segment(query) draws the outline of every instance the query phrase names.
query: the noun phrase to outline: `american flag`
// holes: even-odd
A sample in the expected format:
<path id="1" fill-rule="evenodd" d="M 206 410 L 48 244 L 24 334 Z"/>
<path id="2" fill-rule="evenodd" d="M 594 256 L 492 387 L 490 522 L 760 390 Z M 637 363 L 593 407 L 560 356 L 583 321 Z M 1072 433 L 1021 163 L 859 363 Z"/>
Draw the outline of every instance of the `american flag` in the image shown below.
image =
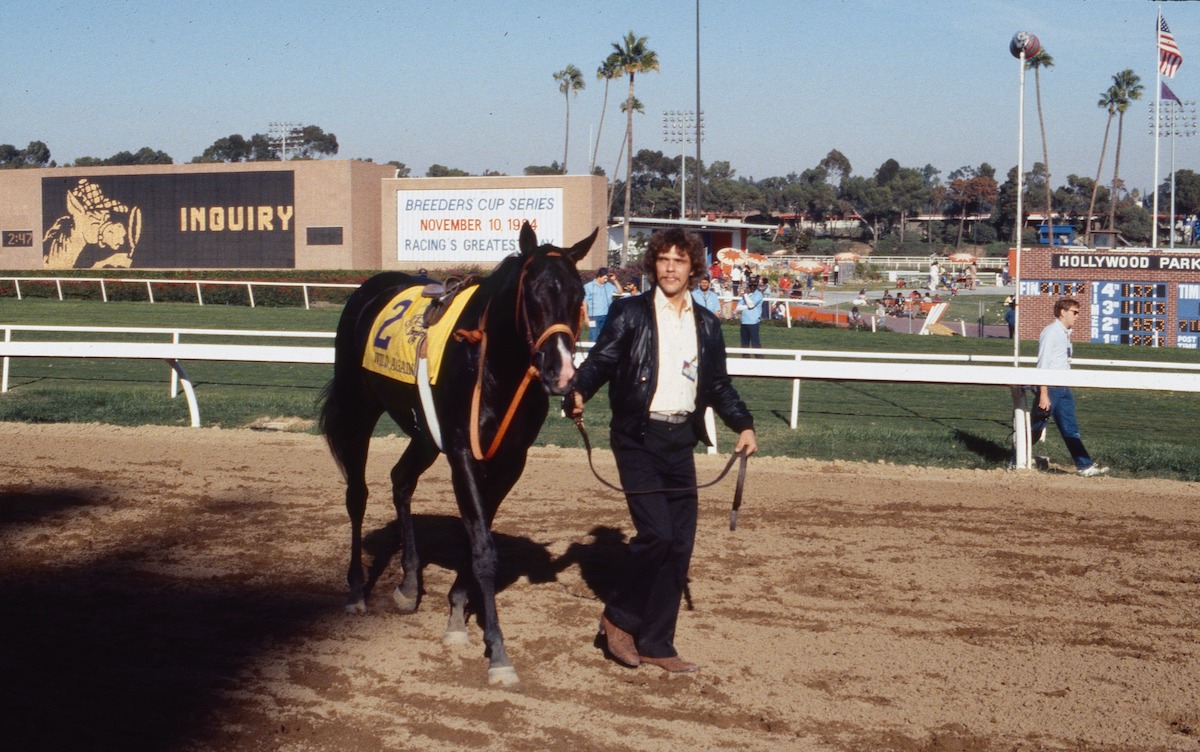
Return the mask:
<path id="1" fill-rule="evenodd" d="M 1159 69 L 1162 74 L 1168 77 L 1173 77 L 1183 60 L 1179 50 L 1164 18 L 1160 15 L 1158 21 L 1158 38 L 1157 45 L 1159 52 Z"/>

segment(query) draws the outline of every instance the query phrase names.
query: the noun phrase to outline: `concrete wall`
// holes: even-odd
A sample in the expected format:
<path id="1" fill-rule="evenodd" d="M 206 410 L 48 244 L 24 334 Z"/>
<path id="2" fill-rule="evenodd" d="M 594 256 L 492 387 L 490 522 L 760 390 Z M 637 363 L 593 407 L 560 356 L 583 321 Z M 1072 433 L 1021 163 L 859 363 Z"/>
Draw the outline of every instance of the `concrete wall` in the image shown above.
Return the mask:
<path id="1" fill-rule="evenodd" d="M 107 204 L 120 218 L 117 228 L 126 242 L 120 253 L 105 257 L 111 249 L 93 239 L 75 241 L 89 250 L 81 255 L 58 254 L 67 260 L 57 268 L 123 267 L 158 268 L 378 268 L 381 247 L 379 205 L 382 180 L 395 175 L 392 167 L 348 159 L 307 161 L 165 165 L 112 167 L 74 167 L 0 171 L 0 269 L 31 270 L 46 268 L 51 243 L 43 240 L 56 222 L 56 214 L 70 219 L 68 212 L 42 206 L 46 195 L 62 203 L 58 188 L 43 190 L 43 185 L 74 185 L 84 178 L 97 187 L 99 214 Z M 245 184 L 253 195 L 255 181 L 286 185 L 278 180 L 263 180 L 278 172 L 291 177 L 290 204 L 269 228 L 276 232 L 283 229 L 285 215 L 289 239 L 283 252 L 256 254 L 251 228 L 243 227 L 240 213 L 236 234 L 223 216 L 232 202 L 249 217 L 254 199 L 226 199 Z M 221 227 L 205 226 L 206 210 L 215 212 Z M 187 194 L 193 182 L 198 195 L 176 200 L 173 193 Z M 188 224 L 188 211 L 197 211 L 200 225 Z M 243 252 L 219 252 L 225 246 L 241 245 Z M 327 228 L 317 232 L 316 242 L 310 243 L 310 228 Z M 267 263 L 241 263 L 238 259 L 267 259 Z M 136 199 L 118 195 L 132 186 Z M 340 243 L 323 244 L 336 239 L 340 227 Z M 263 245 L 273 242 L 263 232 Z"/>

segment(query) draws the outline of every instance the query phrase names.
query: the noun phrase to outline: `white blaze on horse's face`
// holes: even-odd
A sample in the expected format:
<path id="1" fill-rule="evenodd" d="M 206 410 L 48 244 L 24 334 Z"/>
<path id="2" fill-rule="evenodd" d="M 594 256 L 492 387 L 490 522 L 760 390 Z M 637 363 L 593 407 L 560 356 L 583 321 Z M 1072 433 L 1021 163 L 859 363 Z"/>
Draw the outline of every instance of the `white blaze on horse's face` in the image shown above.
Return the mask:
<path id="1" fill-rule="evenodd" d="M 556 349 L 560 364 L 558 378 L 551 390 L 553 394 L 562 395 L 566 394 L 569 386 L 575 374 L 574 359 L 573 352 L 566 345 L 566 337 L 557 337 L 556 342 Z"/>

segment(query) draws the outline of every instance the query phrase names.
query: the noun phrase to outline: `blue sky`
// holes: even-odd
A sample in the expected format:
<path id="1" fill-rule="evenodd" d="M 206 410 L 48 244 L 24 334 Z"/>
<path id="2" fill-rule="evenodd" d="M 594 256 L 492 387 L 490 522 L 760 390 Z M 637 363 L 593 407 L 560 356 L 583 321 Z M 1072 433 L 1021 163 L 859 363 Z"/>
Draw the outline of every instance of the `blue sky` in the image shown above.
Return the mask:
<path id="1" fill-rule="evenodd" d="M 0 144 L 45 140 L 58 162 L 150 146 L 186 163 L 220 136 L 266 132 L 270 121 L 312 122 L 338 135 L 341 157 L 404 161 L 419 176 L 434 162 L 478 173 L 488 169 L 519 175 L 525 166 L 562 160 L 565 103 L 551 74 L 571 63 L 583 70 L 588 87 L 571 101 L 571 172 L 585 172 L 599 120 L 604 87 L 594 71 L 627 30 L 646 36 L 661 60 L 661 72 L 637 77 L 636 92 L 646 111 L 635 118 L 635 147 L 679 151 L 662 140 L 662 112 L 695 107 L 695 0 L 644 0 L 481 2 L 251 0 L 183 3 L 166 0 L 4 0 L 5 38 L 0 53 L 5 89 L 0 99 Z M 914 168 L 933 163 L 945 176 L 957 167 L 989 162 L 1003 175 L 1017 160 L 1019 72 L 1007 42 L 1020 29 L 1036 33 L 1057 64 L 1041 76 L 1054 184 L 1072 173 L 1095 176 L 1106 115 L 1095 105 L 1114 72 L 1130 67 L 1142 77 L 1147 95 L 1127 112 L 1121 170 L 1131 187 L 1148 188 L 1155 173 L 1147 103 L 1154 96 L 1156 3 L 1143 0 L 845 0 L 701 0 L 701 95 L 706 124 L 703 158 L 729 161 L 739 176 L 759 178 L 802 171 L 836 147 L 849 158 L 855 174 L 869 175 L 889 157 Z M 1200 99 L 1200 2 L 1163 2 L 1163 11 L 1185 59 L 1170 86 L 1183 99 Z M 598 161 L 610 175 L 617 164 L 625 83 L 612 83 Z M 1032 74 L 1027 77 L 1026 168 L 1041 157 Z M 1177 141 L 1176 167 L 1200 170 L 1199 137 Z M 1170 169 L 1170 145 L 1163 143 L 1160 178 Z M 1112 143 L 1103 172 L 1111 178 Z"/>

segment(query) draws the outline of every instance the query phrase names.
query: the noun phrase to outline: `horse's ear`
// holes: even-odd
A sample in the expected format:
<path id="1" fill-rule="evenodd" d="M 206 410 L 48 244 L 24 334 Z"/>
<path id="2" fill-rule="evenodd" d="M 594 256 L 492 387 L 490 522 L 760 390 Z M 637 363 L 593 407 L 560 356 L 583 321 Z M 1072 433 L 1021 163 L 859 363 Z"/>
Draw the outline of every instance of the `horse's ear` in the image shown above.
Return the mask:
<path id="1" fill-rule="evenodd" d="M 566 255 L 576 264 L 587 255 L 598 235 L 599 226 L 593 232 L 593 233 L 567 250 Z"/>
<path id="2" fill-rule="evenodd" d="M 538 247 L 538 243 L 535 231 L 533 230 L 528 221 L 522 223 L 519 238 L 519 245 L 522 255 L 529 255 Z"/>

